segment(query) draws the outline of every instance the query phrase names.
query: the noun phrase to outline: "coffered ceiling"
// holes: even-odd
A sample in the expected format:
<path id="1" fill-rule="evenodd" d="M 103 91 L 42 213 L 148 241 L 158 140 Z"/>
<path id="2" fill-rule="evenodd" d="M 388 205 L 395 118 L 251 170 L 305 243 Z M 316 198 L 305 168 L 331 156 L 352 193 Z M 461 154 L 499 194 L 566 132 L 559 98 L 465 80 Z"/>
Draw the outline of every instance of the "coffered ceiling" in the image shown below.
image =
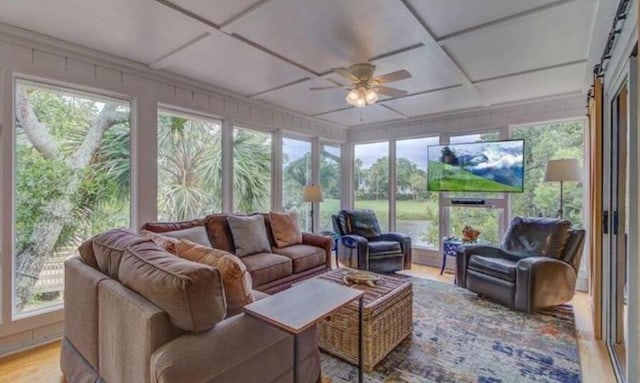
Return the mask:
<path id="1" fill-rule="evenodd" d="M 615 7 L 615 0 L 107 0 L 0 0 L 0 22 L 42 33 L 142 63 L 152 68 L 176 73 L 321 119 L 348 126 L 407 118 L 532 99 L 583 92 L 587 84 L 589 70 L 598 54 L 593 37 L 600 25 L 611 25 L 602 7 Z M 335 68 L 366 61 L 376 64 L 378 75 L 402 69 L 408 70 L 414 77 L 392 84 L 410 93 L 396 99 L 383 96 L 377 104 L 361 109 L 349 108 L 344 99 L 346 92 L 340 89 L 312 93 L 308 88 L 334 85 L 345 82 L 330 71 Z"/>

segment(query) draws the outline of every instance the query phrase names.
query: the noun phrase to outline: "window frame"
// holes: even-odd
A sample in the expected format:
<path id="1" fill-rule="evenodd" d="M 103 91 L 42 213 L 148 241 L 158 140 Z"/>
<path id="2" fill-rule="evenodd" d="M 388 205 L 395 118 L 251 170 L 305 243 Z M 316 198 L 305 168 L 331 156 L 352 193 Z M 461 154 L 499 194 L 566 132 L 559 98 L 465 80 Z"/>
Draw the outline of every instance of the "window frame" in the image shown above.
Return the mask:
<path id="1" fill-rule="evenodd" d="M 138 155 L 135 150 L 137 133 L 135 98 L 126 95 L 71 83 L 18 73 L 13 73 L 11 84 L 11 131 L 8 136 L 5 129 L 2 139 L 10 141 L 10 165 L 11 182 L 7 182 L 9 190 L 2 190 L 10 195 L 9 231 L 10 235 L 9 241 L 10 255 L 2 258 L 9 261 L 9 267 L 4 266 L 1 283 L 3 288 L 0 292 L 3 301 L 1 315 L 5 318 L 5 313 L 9 313 L 10 323 L 22 322 L 26 323 L 32 320 L 38 323 L 44 322 L 49 323 L 56 319 L 63 319 L 64 301 L 54 304 L 20 313 L 16 309 L 15 279 L 16 269 L 16 239 L 17 197 L 15 184 L 17 177 L 17 160 L 16 151 L 17 147 L 16 100 L 18 86 L 21 84 L 46 90 L 68 93 L 80 97 L 84 97 L 100 101 L 128 104 L 129 108 L 129 162 L 130 166 L 129 229 L 133 228 L 136 220 L 134 207 L 137 185 L 135 181 L 136 167 Z M 9 280 L 8 283 L 10 287 L 7 293 L 5 278 Z M 5 295 L 10 293 L 10 299 L 4 299 Z M 7 326 L 7 331 L 11 332 L 11 326 Z M 7 325 L 2 320 L 3 327 Z"/>

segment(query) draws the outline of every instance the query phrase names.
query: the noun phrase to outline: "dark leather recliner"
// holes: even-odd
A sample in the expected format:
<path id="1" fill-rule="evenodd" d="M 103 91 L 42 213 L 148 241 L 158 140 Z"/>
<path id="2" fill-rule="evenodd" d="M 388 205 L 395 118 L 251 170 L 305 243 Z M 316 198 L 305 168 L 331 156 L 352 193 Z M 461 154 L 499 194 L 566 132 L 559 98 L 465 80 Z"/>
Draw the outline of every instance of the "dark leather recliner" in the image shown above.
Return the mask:
<path id="1" fill-rule="evenodd" d="M 404 269 L 411 269 L 412 253 L 411 237 L 401 233 L 381 233 L 380 227 L 374 211 L 366 209 L 344 209 L 332 217 L 334 229 L 339 236 L 337 247 L 337 257 L 340 262 L 347 267 L 379 273 L 388 273 Z"/>
<path id="2" fill-rule="evenodd" d="M 570 301 L 573 297 L 584 246 L 585 230 L 572 230 L 570 221 L 553 218 L 516 217 L 512 221 L 500 247 L 481 245 L 470 245 L 458 247 L 457 256 L 457 285 L 516 310 L 531 313 L 539 309 L 555 306 Z"/>

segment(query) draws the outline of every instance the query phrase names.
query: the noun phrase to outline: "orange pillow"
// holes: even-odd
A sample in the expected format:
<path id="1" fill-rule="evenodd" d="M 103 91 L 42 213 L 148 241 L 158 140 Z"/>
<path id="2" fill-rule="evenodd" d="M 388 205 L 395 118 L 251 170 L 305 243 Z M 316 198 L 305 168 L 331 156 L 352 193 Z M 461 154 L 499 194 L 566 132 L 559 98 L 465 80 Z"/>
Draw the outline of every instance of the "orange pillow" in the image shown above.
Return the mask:
<path id="1" fill-rule="evenodd" d="M 295 213 L 291 212 L 282 213 L 278 212 L 270 212 L 269 214 L 271 225 L 271 230 L 277 247 L 281 248 L 292 245 L 302 243 L 302 233 L 299 227 Z"/>
<path id="2" fill-rule="evenodd" d="M 176 251 L 175 247 L 179 240 L 176 238 L 169 237 L 158 233 L 146 230 L 140 232 L 142 237 L 152 240 L 155 244 L 161 247 L 170 253 L 175 255 Z"/>
<path id="3" fill-rule="evenodd" d="M 199 263 L 218 268 L 222 279 L 227 306 L 227 312 L 235 314 L 242 311 L 244 306 L 255 301 L 255 297 L 252 288 L 252 280 L 250 274 L 240 259 L 234 255 L 225 251 L 200 245 L 182 238 L 175 246 L 177 256 L 190 261 Z"/>

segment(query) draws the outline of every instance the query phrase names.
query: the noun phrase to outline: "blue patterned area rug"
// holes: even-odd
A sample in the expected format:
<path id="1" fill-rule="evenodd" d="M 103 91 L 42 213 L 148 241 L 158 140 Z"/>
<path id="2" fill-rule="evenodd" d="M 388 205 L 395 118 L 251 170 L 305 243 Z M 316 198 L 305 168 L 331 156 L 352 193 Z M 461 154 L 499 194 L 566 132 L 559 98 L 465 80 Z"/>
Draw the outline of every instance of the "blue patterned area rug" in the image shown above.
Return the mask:
<path id="1" fill-rule="evenodd" d="M 414 330 L 412 335 L 404 341 L 382 361 L 364 378 L 367 383 L 399 382 L 414 383 L 432 382 L 471 383 L 516 383 L 525 382 L 568 383 L 581 382 L 581 372 L 573 308 L 565 305 L 545 312 L 532 315 L 512 311 L 502 306 L 483 299 L 464 289 L 451 285 L 425 279 L 412 278 L 414 294 Z M 357 382 L 357 367 L 322 352 L 322 363 L 323 383 Z"/>

